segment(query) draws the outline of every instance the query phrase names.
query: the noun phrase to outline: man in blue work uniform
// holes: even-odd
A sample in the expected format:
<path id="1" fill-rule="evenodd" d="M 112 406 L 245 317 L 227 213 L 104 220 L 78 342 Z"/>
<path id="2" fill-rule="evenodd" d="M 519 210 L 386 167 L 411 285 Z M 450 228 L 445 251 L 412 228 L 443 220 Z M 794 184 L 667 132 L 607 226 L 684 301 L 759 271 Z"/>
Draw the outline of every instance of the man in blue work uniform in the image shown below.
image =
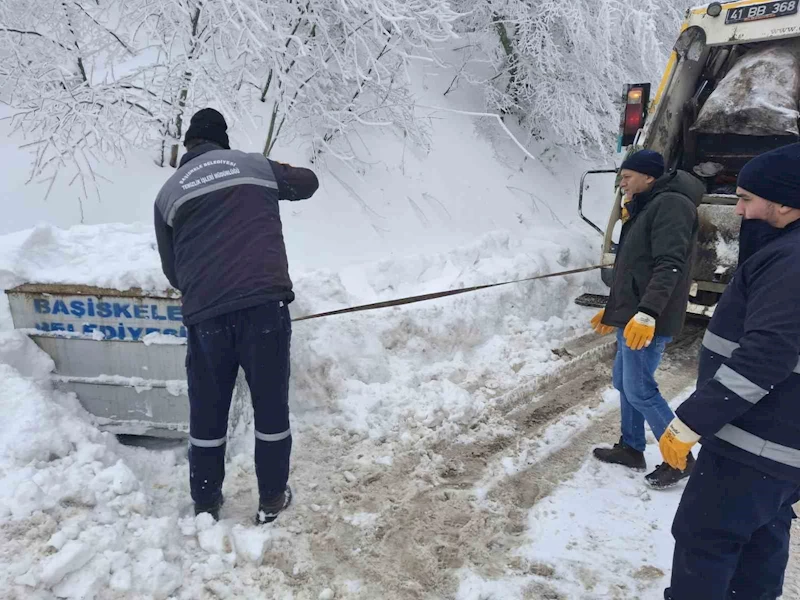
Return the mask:
<path id="1" fill-rule="evenodd" d="M 693 445 L 702 439 L 702 446 L 673 523 L 675 546 L 671 584 L 664 597 L 670 600 L 774 600 L 781 595 L 789 551 L 791 521 L 795 516 L 792 505 L 800 501 L 800 262 L 800 144 L 793 144 L 758 156 L 745 165 L 739 175 L 737 215 L 766 222 L 779 232 L 742 262 L 718 304 L 703 341 L 696 392 L 676 411 L 677 415 L 659 442 L 664 459 L 675 468 L 682 468 Z"/>
<path id="2" fill-rule="evenodd" d="M 164 273 L 172 286 L 182 292 L 182 314 L 189 333 L 186 362 L 190 408 L 190 486 L 196 514 L 206 512 L 218 519 L 221 506 L 229 407 L 239 367 L 244 370 L 252 397 L 255 422 L 255 460 L 260 500 L 256 523 L 272 522 L 291 502 L 291 488 L 287 485 L 292 442 L 288 404 L 291 322 L 288 305 L 294 298 L 283 237 L 278 201 L 308 199 L 319 187 L 314 172 L 271 161 L 261 155 L 230 150 L 225 119 L 217 110 L 206 108 L 193 115 L 183 143 L 187 150 L 177 170 L 159 192 L 155 205 L 155 230 Z"/>

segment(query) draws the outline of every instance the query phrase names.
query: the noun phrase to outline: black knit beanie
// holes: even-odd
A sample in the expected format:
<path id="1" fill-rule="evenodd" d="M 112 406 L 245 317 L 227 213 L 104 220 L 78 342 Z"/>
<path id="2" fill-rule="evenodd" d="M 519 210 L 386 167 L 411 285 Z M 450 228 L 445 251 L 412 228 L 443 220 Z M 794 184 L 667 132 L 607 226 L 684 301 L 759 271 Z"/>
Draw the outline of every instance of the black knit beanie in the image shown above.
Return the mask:
<path id="1" fill-rule="evenodd" d="M 190 125 L 186 132 L 184 140 L 184 146 L 188 140 L 195 139 L 205 139 L 216 143 L 226 149 L 230 149 L 229 140 L 227 133 L 227 124 L 222 114 L 214 109 L 210 108 L 204 108 L 195 113 L 191 118 Z"/>
<path id="2" fill-rule="evenodd" d="M 657 179 L 663 175 L 665 169 L 664 162 L 662 155 L 656 151 L 644 149 L 634 153 L 627 158 L 622 164 L 620 170 L 625 169 L 651 176 Z"/>
<path id="3" fill-rule="evenodd" d="M 738 186 L 769 201 L 794 208 L 800 208 L 800 143 L 794 143 L 759 155 L 749 161 L 740 171 L 737 182 Z"/>

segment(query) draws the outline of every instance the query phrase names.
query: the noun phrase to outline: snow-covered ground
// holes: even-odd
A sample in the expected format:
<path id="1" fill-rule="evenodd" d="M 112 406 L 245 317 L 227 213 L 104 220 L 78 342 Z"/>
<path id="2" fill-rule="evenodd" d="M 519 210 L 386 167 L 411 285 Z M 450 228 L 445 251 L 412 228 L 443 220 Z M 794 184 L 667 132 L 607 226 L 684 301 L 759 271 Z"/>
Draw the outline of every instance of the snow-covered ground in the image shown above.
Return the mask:
<path id="1" fill-rule="evenodd" d="M 596 407 L 577 410 L 478 469 L 460 462 L 461 449 L 519 434 L 508 416 L 508 400 L 533 379 L 558 371 L 566 362 L 554 350 L 585 332 L 590 311 L 571 304 L 574 295 L 598 285 L 592 273 L 515 285 L 407 307 L 298 323 L 295 327 L 292 398 L 295 451 L 292 476 L 298 504 L 270 528 L 249 526 L 255 501 L 251 430 L 245 419 L 237 423 L 230 449 L 223 520 L 218 524 L 188 514 L 186 445 L 166 443 L 147 448 L 126 446 L 99 430 L 74 397 L 55 391 L 46 380 L 53 363 L 19 332 L 5 331 L 0 339 L 0 400 L 4 417 L 0 431 L 0 591 L 8 598 L 360 598 L 393 597 L 524 598 L 534 589 L 554 590 L 565 598 L 606 597 L 604 589 L 642 590 L 642 598 L 654 598 L 669 564 L 669 518 L 679 494 L 648 495 L 641 480 L 589 462 L 561 488 L 528 509 L 525 529 L 499 544 L 510 505 L 494 499 L 492 493 L 568 444 L 573 436 L 616 409 L 614 394 L 596 398 Z M 530 240 L 494 232 L 453 251 L 332 270 L 297 273 L 295 315 L 437 289 L 509 279 L 589 264 L 593 256 L 568 229 L 540 227 Z M 103 225 L 60 230 L 46 225 L 2 238 L 4 286 L 26 281 L 80 281 L 106 287 L 162 288 L 165 284 L 147 226 Z M 637 539 L 620 557 L 630 569 L 598 569 L 595 541 L 612 538 L 616 548 Z M 456 543 L 469 533 L 471 553 L 461 557 Z M 430 515 L 449 493 L 455 505 Z M 494 513 L 504 516 L 482 531 L 480 522 Z M 628 537 L 614 537 L 618 523 L 627 523 Z M 450 470 L 468 478 L 454 488 Z M 604 498 L 587 512 L 586 498 Z M 395 567 L 397 576 L 380 573 Z M 418 572 L 420 580 L 403 579 Z"/>
<path id="2" fill-rule="evenodd" d="M 455 598 L 463 600 L 636 598 L 658 600 L 669 573 L 672 542 L 668 528 L 681 491 L 647 492 L 641 478 L 588 459 L 592 443 L 615 441 L 616 397 L 609 389 L 608 342 L 587 337 L 591 310 L 573 305 L 574 296 L 603 289 L 595 272 L 508 286 L 407 306 L 294 324 L 291 400 L 295 446 L 291 478 L 297 504 L 270 527 L 250 526 L 256 501 L 252 460 L 253 434 L 244 405 L 234 409 L 222 521 L 190 516 L 186 443 L 163 441 L 126 445 L 99 429 L 76 397 L 56 391 L 47 379 L 54 363 L 12 325 L 7 300 L 0 303 L 0 599 L 294 599 Z M 597 261 L 599 238 L 574 214 L 579 173 L 593 163 L 542 141 L 530 145 L 535 160 L 524 156 L 493 121 L 422 106 L 479 111 L 481 104 L 467 94 L 441 95 L 453 75 L 422 70 L 418 78 L 419 115 L 432 127 L 431 153 L 423 154 L 390 135 L 364 134 L 363 164 L 356 166 L 330 161 L 320 172 L 322 187 L 312 200 L 282 207 L 296 297 L 294 316 L 405 296 L 519 278 L 589 265 Z M 150 225 L 153 197 L 168 173 L 143 155 L 130 156 L 127 166 L 103 167 L 96 192 L 87 194 L 58 179 L 45 199 L 48 183 L 24 185 L 28 158 L 2 130 L 0 136 L 4 178 L 0 192 L 0 289 L 26 282 L 59 282 L 157 290 L 165 287 Z M 607 184 L 594 183 L 587 199 L 589 215 L 602 223 L 610 201 Z M 678 402 L 691 382 L 691 369 L 666 371 L 665 388 Z M 590 344 L 601 362 L 574 363 L 566 349 Z M 302 146 L 286 145 L 274 156 L 307 166 Z M 256 151 L 260 143 L 241 128 L 232 132 L 233 145 Z M 659 456 L 651 438 L 647 459 L 654 466 Z M 557 379 L 568 387 L 556 393 L 550 388 Z"/>
<path id="3" fill-rule="evenodd" d="M 531 378 L 556 370 L 563 360 L 551 351 L 553 344 L 584 332 L 586 313 L 569 302 L 594 276 L 577 275 L 516 285 L 415 306 L 296 324 L 295 329 L 292 398 L 296 450 L 293 477 L 299 503 L 278 526 L 258 530 L 248 526 L 253 506 L 252 431 L 243 426 L 231 443 L 225 519 L 217 525 L 185 516 L 188 501 L 185 445 L 156 450 L 121 446 L 113 436 L 99 431 L 74 398 L 53 390 L 46 379 L 53 363 L 19 332 L 4 331 L 0 355 L 4 422 L 0 434 L 0 536 L 0 588 L 6 595 L 77 598 L 151 597 L 247 597 L 316 597 L 328 586 L 340 596 L 358 596 L 358 584 L 342 579 L 345 573 L 316 574 L 320 558 L 314 546 L 310 515 L 368 529 L 376 527 L 381 514 L 347 510 L 348 488 L 429 451 L 431 457 L 414 466 L 413 485 L 427 488 L 436 471 L 433 446 L 471 439 L 470 428 L 479 426 L 506 394 Z M 449 253 L 388 260 L 356 268 L 296 274 L 298 301 L 293 307 L 295 315 L 406 294 L 514 278 L 588 264 L 592 257 L 569 230 L 540 228 L 535 239 L 514 239 L 496 232 Z M 4 287 L 25 281 L 82 282 L 108 287 L 164 287 L 150 233 L 145 226 L 102 225 L 61 230 L 46 226 L 2 238 Z"/>

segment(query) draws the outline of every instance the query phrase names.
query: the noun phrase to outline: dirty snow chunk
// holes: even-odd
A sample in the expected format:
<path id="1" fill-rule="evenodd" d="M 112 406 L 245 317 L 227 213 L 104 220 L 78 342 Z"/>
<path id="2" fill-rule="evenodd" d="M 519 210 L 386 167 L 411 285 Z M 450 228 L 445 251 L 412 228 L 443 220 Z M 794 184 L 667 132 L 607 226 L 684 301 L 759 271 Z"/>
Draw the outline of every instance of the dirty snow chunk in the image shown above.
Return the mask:
<path id="1" fill-rule="evenodd" d="M 271 537 L 270 531 L 263 528 L 247 528 L 241 525 L 235 525 L 231 532 L 231 536 L 233 547 L 237 557 L 241 557 L 253 564 L 260 565 L 266 548 Z"/>
<path id="2" fill-rule="evenodd" d="M 522 600 L 529 597 L 526 592 L 529 582 L 528 578 L 522 577 L 512 577 L 499 581 L 486 580 L 476 573 L 462 568 L 461 573 L 461 581 L 456 596 L 456 600 Z M 536 598 L 561 597 L 556 595 L 540 596 Z"/>
<path id="3" fill-rule="evenodd" d="M 103 556 L 97 556 L 84 567 L 69 574 L 58 584 L 52 590 L 57 597 L 72 600 L 93 600 L 101 590 L 105 588 L 110 578 L 110 562 Z"/>
<path id="4" fill-rule="evenodd" d="M 41 581 L 49 585 L 53 585 L 59 582 L 68 574 L 84 566 L 93 558 L 94 552 L 89 546 L 79 541 L 71 540 L 64 545 L 63 548 L 54 555 L 48 558 L 44 563 L 40 577 Z"/>
<path id="5" fill-rule="evenodd" d="M 201 548 L 211 554 L 226 554 L 229 550 L 227 540 L 227 533 L 224 525 L 217 522 L 214 526 L 198 532 L 198 541 Z"/>
<path id="6" fill-rule="evenodd" d="M 345 471 L 343 474 L 348 483 L 354 483 L 357 479 L 357 478 L 353 473 L 349 471 Z"/>
<path id="7" fill-rule="evenodd" d="M 16 370 L 24 377 L 29 377 L 44 380 L 55 367 L 53 360 L 43 351 L 26 335 L 18 331 L 0 332 L 0 362 L 8 365 Z"/>
<path id="8" fill-rule="evenodd" d="M 183 396 L 188 396 L 188 382 L 185 380 L 166 380 L 165 383 L 167 392 L 171 395 L 176 397 Z"/>
<path id="9" fill-rule="evenodd" d="M 37 586 L 38 582 L 34 574 L 29 571 L 24 574 L 17 577 L 14 581 L 17 585 L 24 585 L 32 588 Z"/>
<path id="10" fill-rule="evenodd" d="M 334 592 L 331 588 L 327 588 L 323 590 L 322 590 L 318 596 L 319 600 L 333 600 L 335 596 Z"/>
<path id="11" fill-rule="evenodd" d="M 194 518 L 195 527 L 197 531 L 201 532 L 209 529 L 213 527 L 216 523 L 213 517 L 207 512 L 203 512 L 198 515 Z"/>
<path id="12" fill-rule="evenodd" d="M 6 364 L 0 364 L 0 414 L 4 415 L 0 423 L 0 467 L 22 466 L 36 460 L 46 461 L 65 456 L 74 449 L 71 439 L 76 432 L 69 423 L 64 422 L 64 409 L 53 401 L 51 397 L 31 380 L 22 378 L 16 370 Z"/>
<path id="13" fill-rule="evenodd" d="M 145 345 L 185 345 L 187 339 L 173 335 L 169 335 L 158 332 L 153 332 L 144 336 L 142 340 Z"/>
<path id="14" fill-rule="evenodd" d="M 180 587 L 182 580 L 181 571 L 175 566 L 166 562 L 162 549 L 149 548 L 142 551 L 138 556 L 133 566 L 133 577 L 138 592 L 149 594 L 156 600 L 164 600 Z"/>
<path id="15" fill-rule="evenodd" d="M 58 550 L 62 549 L 65 544 L 71 539 L 73 539 L 78 536 L 70 537 L 68 532 L 62 530 L 53 534 L 48 541 L 46 545 L 55 549 Z"/>
<path id="16" fill-rule="evenodd" d="M 139 484 L 133 472 L 120 459 L 116 464 L 98 473 L 90 483 L 89 486 L 91 490 L 104 495 L 123 495 L 128 494 L 137 489 Z"/>
<path id="17" fill-rule="evenodd" d="M 374 527 L 380 515 L 376 513 L 359 512 L 352 515 L 343 517 L 344 521 L 349 523 L 357 527 L 362 527 L 366 528 L 370 527 Z"/>
<path id="18" fill-rule="evenodd" d="M 113 573 L 108 584 L 113 590 L 123 592 L 130 591 L 132 584 L 132 575 L 130 569 L 121 569 Z"/>

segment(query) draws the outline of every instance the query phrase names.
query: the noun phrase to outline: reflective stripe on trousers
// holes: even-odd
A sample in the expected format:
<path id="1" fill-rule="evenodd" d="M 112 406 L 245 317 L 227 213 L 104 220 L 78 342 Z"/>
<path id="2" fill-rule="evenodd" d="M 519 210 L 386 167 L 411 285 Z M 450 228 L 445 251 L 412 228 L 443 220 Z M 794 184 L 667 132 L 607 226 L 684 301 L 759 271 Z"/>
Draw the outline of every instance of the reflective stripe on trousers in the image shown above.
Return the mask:
<path id="1" fill-rule="evenodd" d="M 189 439 L 190 444 L 197 447 L 206 448 L 220 447 L 226 443 L 227 437 L 220 438 L 211 440 L 207 440 L 195 438 L 190 436 Z"/>
<path id="2" fill-rule="evenodd" d="M 274 442 L 281 441 L 291 436 L 291 429 L 288 429 L 282 432 L 274 434 L 268 434 L 262 433 L 256 430 L 255 435 L 256 439 L 261 441 L 268 442 Z"/>

